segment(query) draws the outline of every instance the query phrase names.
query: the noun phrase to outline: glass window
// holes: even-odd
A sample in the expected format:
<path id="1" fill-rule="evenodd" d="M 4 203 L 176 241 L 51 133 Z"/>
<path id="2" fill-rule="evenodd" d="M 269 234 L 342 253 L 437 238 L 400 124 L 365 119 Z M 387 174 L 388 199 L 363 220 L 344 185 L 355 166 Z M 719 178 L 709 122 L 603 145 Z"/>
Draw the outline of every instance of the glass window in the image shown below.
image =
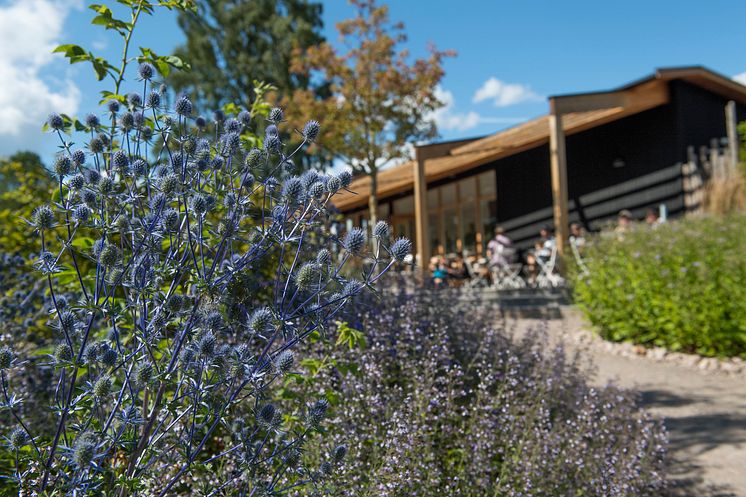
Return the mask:
<path id="1" fill-rule="evenodd" d="M 468 250 L 468 255 L 472 255 L 476 253 L 477 233 L 475 203 L 471 202 L 461 203 L 461 217 L 462 239 L 462 245 L 461 249 L 466 253 Z"/>
<path id="2" fill-rule="evenodd" d="M 463 202 L 463 201 L 470 200 L 475 198 L 477 194 L 476 187 L 476 178 L 472 176 L 459 181 L 459 200 Z"/>
<path id="3" fill-rule="evenodd" d="M 379 204 L 378 209 L 378 219 L 388 221 L 390 216 L 390 205 L 388 202 L 381 204 Z"/>
<path id="4" fill-rule="evenodd" d="M 414 200 L 413 196 L 409 196 L 393 201 L 393 214 L 398 216 L 401 215 L 414 215 Z"/>
<path id="5" fill-rule="evenodd" d="M 453 253 L 458 251 L 459 225 L 459 215 L 456 208 L 448 208 L 443 210 L 443 217 L 445 232 L 445 241 L 444 248 L 446 253 Z"/>
<path id="6" fill-rule="evenodd" d="M 441 230 L 439 211 L 429 213 L 428 230 L 428 237 L 432 254 L 442 253 Z"/>
<path id="7" fill-rule="evenodd" d="M 497 201 L 493 199 L 481 199 L 479 203 L 480 213 L 482 240 L 483 250 L 486 250 L 486 245 L 494 236 L 494 230 L 497 225 Z"/>
<path id="8" fill-rule="evenodd" d="M 481 196 L 490 195 L 494 195 L 496 192 L 496 179 L 494 169 L 481 174 L 479 176 L 478 174 L 479 192 Z"/>
<path id="9" fill-rule="evenodd" d="M 441 193 L 441 205 L 445 205 L 454 204 L 457 202 L 456 191 L 456 187 L 455 183 L 449 183 L 440 187 Z"/>
<path id="10" fill-rule="evenodd" d="M 434 208 L 439 206 L 439 188 L 432 188 L 427 190 L 427 195 L 428 209 Z"/>

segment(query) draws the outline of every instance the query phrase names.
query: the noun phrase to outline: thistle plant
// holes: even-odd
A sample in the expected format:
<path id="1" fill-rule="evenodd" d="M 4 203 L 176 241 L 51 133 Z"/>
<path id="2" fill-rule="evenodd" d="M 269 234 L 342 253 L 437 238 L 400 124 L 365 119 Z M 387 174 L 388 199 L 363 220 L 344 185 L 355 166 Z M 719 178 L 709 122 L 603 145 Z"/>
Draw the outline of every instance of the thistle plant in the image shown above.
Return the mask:
<path id="1" fill-rule="evenodd" d="M 297 367 L 307 337 L 322 334 L 344 308 L 371 291 L 382 275 L 407 258 L 411 245 L 404 238 L 392 242 L 385 227 L 378 228 L 373 251 L 363 230 L 354 229 L 339 239 L 331 238 L 324 224 L 333 195 L 350 184 L 350 174 L 334 176 L 310 171 L 294 177 L 293 157 L 318 136 L 320 124 L 312 120 L 300 132 L 300 146 L 286 151 L 277 129 L 283 126 L 284 113 L 277 108 L 264 115 L 255 109 L 228 116 L 219 111 L 212 120 L 196 116 L 189 95 L 178 95 L 171 110 L 163 108 L 164 90 L 152 84 L 153 68 L 144 63 L 138 72 L 143 86 L 124 101 L 111 100 L 102 115 L 91 114 L 84 121 L 85 146 L 68 139 L 69 121 L 53 114 L 46 124 L 62 143 L 54 166 L 56 196 L 38 207 L 28 222 L 41 250 L 33 266 L 51 302 L 48 318 L 54 337 L 45 354 L 10 344 L 0 351 L 3 415 L 12 417 L 5 445 L 12 460 L 6 479 L 23 492 L 112 495 L 155 495 L 192 494 L 199 474 L 211 474 L 207 495 L 283 495 L 305 487 L 321 492 L 347 451 L 344 445 L 329 446 L 328 459 L 311 468 L 304 462 L 304 444 L 321 431 L 329 406 L 323 398 L 306 398 L 290 406 L 274 400 L 273 386 Z M 47 423 L 34 422 L 28 411 L 46 409 L 13 388 L 25 371 L 43 366 L 53 369 L 47 401 L 51 414 Z M 255 121 L 269 119 L 264 138 L 247 138 Z M 367 262 L 359 276 L 349 277 L 349 261 L 365 256 Z"/>

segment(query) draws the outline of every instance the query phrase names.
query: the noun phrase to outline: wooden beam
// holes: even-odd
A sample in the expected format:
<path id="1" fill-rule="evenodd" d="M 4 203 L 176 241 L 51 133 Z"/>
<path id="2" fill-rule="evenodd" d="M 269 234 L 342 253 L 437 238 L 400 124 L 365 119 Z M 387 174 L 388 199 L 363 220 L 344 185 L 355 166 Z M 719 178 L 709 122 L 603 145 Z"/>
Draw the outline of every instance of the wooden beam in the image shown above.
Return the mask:
<path id="1" fill-rule="evenodd" d="M 426 281 L 431 251 L 428 238 L 428 216 L 427 193 L 427 184 L 425 172 L 425 160 L 416 149 L 417 158 L 414 162 L 414 192 L 415 214 L 417 261 L 424 281 Z"/>
<path id="2" fill-rule="evenodd" d="M 550 113 L 554 115 L 559 115 L 574 112 L 581 112 L 618 107 L 626 107 L 628 103 L 627 92 L 611 91 L 613 92 L 606 92 L 571 95 L 550 97 Z"/>
<path id="3" fill-rule="evenodd" d="M 560 259 L 565 253 L 565 246 L 568 240 L 569 230 L 569 220 L 567 174 L 565 139 L 561 115 L 550 114 L 549 119 L 551 180 L 553 201 L 553 213 L 555 229 L 555 238 Z"/>
<path id="4" fill-rule="evenodd" d="M 739 142 L 737 126 L 736 101 L 730 100 L 726 105 L 725 109 L 726 127 L 728 140 L 729 158 L 728 162 L 726 165 L 729 174 L 736 171 L 739 160 Z"/>

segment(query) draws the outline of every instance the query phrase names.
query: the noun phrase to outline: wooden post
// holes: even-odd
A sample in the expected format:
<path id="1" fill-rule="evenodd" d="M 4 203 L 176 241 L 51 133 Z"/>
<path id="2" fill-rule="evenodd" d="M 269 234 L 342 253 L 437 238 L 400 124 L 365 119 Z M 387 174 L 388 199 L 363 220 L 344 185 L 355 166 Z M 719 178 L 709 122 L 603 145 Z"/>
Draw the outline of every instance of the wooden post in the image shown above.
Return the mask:
<path id="1" fill-rule="evenodd" d="M 417 149 L 416 151 L 416 160 L 414 164 L 414 191 L 416 238 L 416 247 L 419 267 L 424 279 L 428 274 L 428 268 L 431 250 L 429 245 L 428 228 L 427 184 L 425 170 L 425 160 Z"/>
<path id="2" fill-rule="evenodd" d="M 736 103 L 732 100 L 727 103 L 725 108 L 726 126 L 727 133 L 729 154 L 728 163 L 726 167 L 729 175 L 737 169 L 737 165 L 739 161 L 739 143 L 737 126 Z"/>
<path id="3" fill-rule="evenodd" d="M 553 211 L 555 230 L 555 237 L 558 253 L 561 258 L 565 253 L 565 246 L 568 242 L 569 232 L 569 223 L 567 172 L 565 138 L 562 122 L 562 116 L 553 112 L 549 115 L 550 139 L 550 159 L 553 202 Z"/>

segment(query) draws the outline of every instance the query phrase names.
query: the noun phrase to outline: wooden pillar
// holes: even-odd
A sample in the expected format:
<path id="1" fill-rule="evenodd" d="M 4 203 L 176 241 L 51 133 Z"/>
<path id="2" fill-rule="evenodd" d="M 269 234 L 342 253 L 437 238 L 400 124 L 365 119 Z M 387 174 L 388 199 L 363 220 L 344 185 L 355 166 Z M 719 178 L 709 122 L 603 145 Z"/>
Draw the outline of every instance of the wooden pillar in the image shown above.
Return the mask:
<path id="1" fill-rule="evenodd" d="M 564 256 L 569 234 L 568 190 L 567 181 L 567 166 L 566 161 L 565 138 L 562 122 L 562 116 L 553 112 L 549 115 L 550 139 L 550 160 L 553 203 L 553 212 L 557 249 L 560 257 Z"/>
<path id="2" fill-rule="evenodd" d="M 418 264 L 423 276 L 427 278 L 431 250 L 428 237 L 428 217 L 427 194 L 427 183 L 425 173 L 425 161 L 417 150 L 416 153 L 416 160 L 414 164 L 414 192 L 415 214 L 417 260 Z"/>
<path id="3" fill-rule="evenodd" d="M 731 100 L 726 104 L 725 111 L 727 136 L 728 140 L 729 157 L 728 163 L 726 166 L 729 174 L 736 171 L 739 160 L 739 142 L 737 126 L 736 103 Z"/>

